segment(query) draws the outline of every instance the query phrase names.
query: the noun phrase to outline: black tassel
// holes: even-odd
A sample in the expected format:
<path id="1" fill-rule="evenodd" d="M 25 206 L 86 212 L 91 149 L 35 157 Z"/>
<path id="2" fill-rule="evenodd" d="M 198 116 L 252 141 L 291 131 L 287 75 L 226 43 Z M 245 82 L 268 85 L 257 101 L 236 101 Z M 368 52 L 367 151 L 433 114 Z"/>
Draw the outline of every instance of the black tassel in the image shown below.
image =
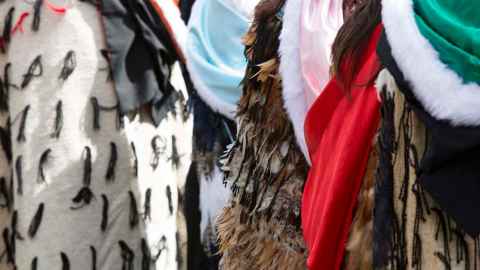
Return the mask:
<path id="1" fill-rule="evenodd" d="M 11 209 L 11 203 L 9 193 L 7 186 L 6 179 L 5 177 L 1 177 L 0 180 L 0 195 L 2 195 L 4 199 L 5 202 L 2 206 L 1 204 L 2 209 L 3 207 L 7 207 L 7 209 Z"/>
<path id="2" fill-rule="evenodd" d="M 84 149 L 84 169 L 83 180 L 82 182 L 84 186 L 90 186 L 91 182 L 92 166 L 92 160 L 91 151 L 90 147 L 86 146 Z"/>
<path id="3" fill-rule="evenodd" d="M 40 204 L 30 224 L 28 232 L 30 238 L 34 238 L 41 224 L 43 216 L 44 208 L 44 203 L 40 203 Z"/>
<path id="4" fill-rule="evenodd" d="M 133 265 L 134 259 L 134 253 L 130 247 L 125 242 L 121 240 L 120 242 L 119 240 L 119 244 L 121 251 L 121 257 L 123 261 L 122 268 L 122 270 L 132 270 L 134 269 Z"/>
<path id="5" fill-rule="evenodd" d="M 144 213 L 144 220 L 151 220 L 151 198 L 152 192 L 151 188 L 148 188 L 146 191 L 145 196 Z"/>
<path id="6" fill-rule="evenodd" d="M 37 270 L 38 262 L 38 258 L 36 257 L 35 256 L 31 263 L 31 270 Z"/>
<path id="7" fill-rule="evenodd" d="M 41 8 L 43 4 L 43 0 L 36 0 L 33 7 L 34 7 L 34 16 L 32 22 L 32 29 L 35 33 L 36 32 L 39 30 L 40 21 L 41 17 L 40 18 Z"/>
<path id="8" fill-rule="evenodd" d="M 48 162 L 51 151 L 51 149 L 47 149 L 47 150 L 43 152 L 40 158 L 38 172 L 37 183 L 45 183 L 46 181 L 46 179 L 44 169 L 45 164 Z"/>
<path id="9" fill-rule="evenodd" d="M 70 264 L 69 260 L 67 256 L 64 252 L 61 252 L 62 268 L 62 270 L 70 270 Z"/>
<path id="10" fill-rule="evenodd" d="M 117 147 L 115 143 L 113 142 L 110 143 L 111 148 L 110 155 L 110 160 L 108 166 L 108 167 L 105 178 L 106 178 L 107 182 L 113 182 L 115 179 L 115 169 L 117 161 L 118 152 L 117 151 Z"/>
<path id="11" fill-rule="evenodd" d="M 8 97 L 9 95 L 5 81 L 0 78 L 0 112 L 8 112 L 9 106 L 8 101 Z"/>
<path id="12" fill-rule="evenodd" d="M 50 136 L 51 138 L 55 138 L 57 139 L 60 137 L 63 126 L 63 108 L 62 110 L 63 104 L 61 100 L 57 102 L 56 109 L 56 115 L 55 119 L 54 130 Z"/>
<path id="13" fill-rule="evenodd" d="M 22 161 L 22 155 L 18 156 L 16 161 L 15 166 L 17 178 L 17 194 L 22 195 L 23 193 L 23 184 Z"/>
<path id="14" fill-rule="evenodd" d="M 465 269 L 470 269 L 470 257 L 469 248 L 467 243 L 465 239 L 465 235 L 459 231 L 455 229 L 455 233 L 457 240 L 456 239 L 457 259 L 457 264 L 459 264 L 463 259 L 465 262 Z"/>
<path id="15" fill-rule="evenodd" d="M 147 242 L 144 238 L 142 238 L 141 242 L 142 256 L 143 254 L 142 261 L 142 270 L 150 270 L 150 266 L 152 261 L 150 249 L 149 248 Z"/>
<path id="16" fill-rule="evenodd" d="M 91 101 L 92 106 L 93 110 L 93 129 L 96 131 L 100 130 L 100 107 L 98 103 L 98 99 L 95 97 L 91 97 L 90 101 Z"/>
<path id="17" fill-rule="evenodd" d="M 103 203 L 102 212 L 101 231 L 104 232 L 106 231 L 108 224 L 108 217 L 109 207 L 109 203 L 108 199 L 105 194 L 102 194 L 101 196 Z"/>
<path id="18" fill-rule="evenodd" d="M 6 47 L 9 43 L 10 41 L 13 23 L 13 16 L 15 9 L 12 7 L 11 7 L 8 12 L 5 19 L 4 27 L 3 31 L 2 36 L 4 43 L 5 44 L 0 44 L 2 53 L 5 53 L 6 51 Z"/>
<path id="19" fill-rule="evenodd" d="M 90 246 L 92 261 L 92 270 L 96 270 L 97 268 L 97 253 L 95 247 L 91 246 Z"/>
<path id="20" fill-rule="evenodd" d="M 11 137 L 10 126 L 11 125 L 7 124 L 7 127 L 4 128 L 0 127 L 0 139 L 2 147 L 4 151 L 6 157 L 9 163 L 12 161 L 12 152 Z"/>
<path id="21" fill-rule="evenodd" d="M 451 265 L 449 259 L 445 256 L 439 252 L 435 252 L 434 254 L 443 264 L 445 268 L 445 270 L 451 270 Z"/>
<path id="22" fill-rule="evenodd" d="M 18 86 L 14 84 L 13 85 L 10 81 L 9 70 L 10 72 L 11 63 L 7 63 L 4 68 L 4 79 L 3 84 L 4 82 L 4 88 L 6 92 L 7 96 L 10 90 L 10 86 L 11 87 L 15 89 L 18 89 Z"/>
<path id="23" fill-rule="evenodd" d="M 130 207 L 129 224 L 131 229 L 135 228 L 139 223 L 139 218 L 137 204 L 135 197 L 132 191 L 129 191 L 130 203 Z"/>
<path id="24" fill-rule="evenodd" d="M 133 154 L 134 162 L 134 176 L 137 177 L 138 177 L 138 158 L 135 145 L 132 141 L 131 143 L 131 146 Z"/>
<path id="25" fill-rule="evenodd" d="M 76 55 L 74 51 L 73 50 L 69 50 L 71 51 L 68 51 L 64 59 L 64 63 L 60 74 L 59 77 L 60 80 L 66 81 L 74 71 L 76 67 L 77 64 L 76 59 Z M 41 0 L 36 0 L 39 1 L 43 1 Z"/>
<path id="26" fill-rule="evenodd" d="M 8 228 L 5 228 L 3 231 L 2 235 L 6 251 L 7 259 L 7 263 L 11 264 L 15 264 L 15 255 L 14 246 L 14 241 L 11 241 L 10 233 Z"/>
<path id="27" fill-rule="evenodd" d="M 448 230 L 444 215 L 440 209 L 436 208 L 432 208 L 433 211 L 437 214 L 438 218 L 438 223 L 436 232 L 435 237 L 436 240 L 438 240 L 440 230 L 441 228 L 444 248 L 444 254 L 441 254 L 444 259 L 446 264 L 450 265 L 451 261 L 449 247 L 449 236 L 448 234 L 449 230 Z"/>
<path id="28" fill-rule="evenodd" d="M 172 151 L 171 156 L 167 160 L 172 162 L 172 167 L 177 170 L 180 164 L 180 159 L 181 157 L 178 151 L 176 143 L 176 138 L 173 134 L 172 137 Z"/>
<path id="29" fill-rule="evenodd" d="M 12 239 L 24 240 L 24 237 L 19 233 L 17 229 L 18 225 L 18 212 L 16 209 L 13 213 L 11 221 Z"/>
<path id="30" fill-rule="evenodd" d="M 94 197 L 94 195 L 92 191 L 91 191 L 89 187 L 83 187 L 72 200 L 73 203 L 79 205 L 70 207 L 72 210 L 76 210 L 82 208 L 86 205 L 88 205 L 90 204 Z"/>
<path id="31" fill-rule="evenodd" d="M 87 145 L 84 149 L 84 168 L 83 181 L 82 179 L 83 186 L 77 194 L 71 201 L 75 204 L 81 204 L 74 207 L 69 207 L 73 210 L 76 210 L 90 204 L 94 197 L 94 195 L 90 188 L 91 180 L 92 168 L 92 164 L 91 149 Z"/>
<path id="32" fill-rule="evenodd" d="M 25 133 L 26 122 L 30 108 L 30 105 L 27 105 L 23 111 L 22 113 L 21 120 L 19 128 L 19 130 L 17 138 L 17 142 L 26 142 Z"/>
<path id="33" fill-rule="evenodd" d="M 171 189 L 169 185 L 167 185 L 166 190 L 166 195 L 168 199 L 168 204 L 170 215 L 173 215 L 173 209 L 172 194 Z"/>
<path id="34" fill-rule="evenodd" d="M 152 138 L 151 142 L 151 146 L 153 154 L 152 160 L 150 164 L 153 170 L 156 170 L 159 164 L 160 155 L 164 154 L 166 149 L 166 144 L 165 139 L 157 135 Z"/>
<path id="35" fill-rule="evenodd" d="M 27 73 L 23 75 L 23 80 L 21 84 L 21 89 L 25 89 L 30 83 L 33 78 L 36 77 L 40 77 L 43 73 L 42 59 L 41 55 L 38 55 L 33 61 L 29 68 L 28 69 Z"/>
<path id="36" fill-rule="evenodd" d="M 10 213 L 15 203 L 15 198 L 14 193 L 15 195 L 14 188 L 14 182 L 13 171 L 11 171 L 9 187 L 8 189 L 10 201 L 10 206 L 9 211 Z"/>

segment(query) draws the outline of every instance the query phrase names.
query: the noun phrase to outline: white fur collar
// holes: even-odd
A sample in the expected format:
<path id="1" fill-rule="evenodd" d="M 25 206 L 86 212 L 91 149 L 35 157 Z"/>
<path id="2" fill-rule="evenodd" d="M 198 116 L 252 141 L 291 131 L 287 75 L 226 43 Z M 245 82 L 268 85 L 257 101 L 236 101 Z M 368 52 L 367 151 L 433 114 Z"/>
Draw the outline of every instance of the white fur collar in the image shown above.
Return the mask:
<path id="1" fill-rule="evenodd" d="M 392 55 L 407 81 L 411 83 L 413 93 L 431 115 L 438 119 L 447 120 L 454 125 L 480 125 L 480 85 L 473 83 L 464 83 L 461 77 L 449 68 L 439 59 L 438 54 L 426 38 L 422 36 L 415 21 L 412 0 L 382 0 L 382 14 L 384 27 L 392 50 Z"/>
<path id="2" fill-rule="evenodd" d="M 299 45 L 300 41 L 300 26 L 301 0 L 288 0 L 285 6 L 283 20 L 283 25 L 280 36 L 280 41 L 279 52 L 281 59 L 279 69 L 282 77 L 283 99 L 285 108 L 293 126 L 298 145 L 309 163 L 310 161 L 304 134 L 304 123 L 308 107 L 306 100 L 303 81 L 301 76 L 300 67 Z"/>

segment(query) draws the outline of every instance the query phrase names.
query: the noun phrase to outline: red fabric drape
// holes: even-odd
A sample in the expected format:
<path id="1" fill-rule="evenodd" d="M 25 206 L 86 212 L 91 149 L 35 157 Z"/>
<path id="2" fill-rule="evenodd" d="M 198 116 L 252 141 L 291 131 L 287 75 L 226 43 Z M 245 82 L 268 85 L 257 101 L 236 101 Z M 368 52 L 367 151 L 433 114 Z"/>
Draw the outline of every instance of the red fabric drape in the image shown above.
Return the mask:
<path id="1" fill-rule="evenodd" d="M 305 125 L 305 131 L 307 143 L 312 160 L 312 167 L 307 180 L 302 201 L 302 223 L 304 235 L 309 252 L 308 265 L 309 270 L 339 270 L 343 261 L 346 241 L 348 237 L 359 190 L 361 186 L 372 144 L 379 122 L 380 115 L 379 102 L 373 79 L 377 74 L 380 65 L 376 55 L 376 47 L 382 28 L 378 26 L 371 38 L 360 60 L 360 68 L 358 74 L 354 76 L 351 91 L 345 91 L 334 77 L 308 112 Z"/>

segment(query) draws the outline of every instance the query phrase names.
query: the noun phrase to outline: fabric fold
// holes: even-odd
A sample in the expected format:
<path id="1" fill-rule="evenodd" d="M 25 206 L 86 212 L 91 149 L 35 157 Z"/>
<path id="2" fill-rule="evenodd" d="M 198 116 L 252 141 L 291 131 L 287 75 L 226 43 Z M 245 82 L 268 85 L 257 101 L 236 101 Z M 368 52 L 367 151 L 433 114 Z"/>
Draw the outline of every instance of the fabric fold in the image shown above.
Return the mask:
<path id="1" fill-rule="evenodd" d="M 480 29 L 474 23 L 459 20 L 451 11 L 456 9 L 444 1 L 418 3 L 414 1 L 405 0 L 396 2 L 384 1 L 383 9 L 386 35 L 380 43 L 383 47 L 382 61 L 388 69 L 427 130 L 428 140 L 425 153 L 419 165 L 419 182 L 445 211 L 472 236 L 477 236 L 480 232 L 480 219 L 473 214 L 480 203 L 478 195 L 480 191 L 479 174 L 475 161 L 480 153 L 480 116 L 478 108 L 480 86 L 473 82 L 466 83 L 470 72 L 462 72 L 460 66 L 466 64 L 459 55 L 454 56 L 444 49 L 454 43 L 461 44 L 470 37 L 475 43 L 475 29 Z M 431 36 L 433 27 L 443 24 L 442 36 L 450 36 L 450 45 L 438 39 L 439 35 Z M 422 63 L 418 69 L 414 68 L 413 61 Z M 403 30 L 399 31 L 398 25 L 401 20 Z M 453 31 L 464 33 L 459 37 Z M 431 21 L 427 28 L 424 22 Z M 468 27 L 470 32 L 461 31 Z M 412 35 L 404 35 L 407 30 Z M 419 13 L 423 16 L 419 22 Z M 433 11 L 427 14 L 427 10 Z"/>
<path id="2" fill-rule="evenodd" d="M 161 119 L 156 111 L 160 110 L 165 99 L 169 97 L 172 92 L 173 88 L 169 81 L 171 71 L 170 67 L 177 59 L 177 51 L 166 26 L 161 20 L 151 2 L 137 2 L 130 0 L 110 0 L 101 2 L 101 13 L 106 34 L 107 49 L 115 88 L 119 101 L 120 113 L 126 114 L 136 110 L 145 105 L 151 106 L 154 124 L 158 125 Z"/>
<path id="3" fill-rule="evenodd" d="M 380 67 L 375 51 L 382 27 L 378 26 L 370 39 L 367 47 L 359 62 L 360 68 L 358 75 L 354 77 L 352 88 L 347 95 L 337 79 L 333 78 L 308 112 L 305 129 L 308 146 L 313 163 L 304 190 L 302 205 L 302 223 L 305 240 L 309 250 L 308 266 L 310 270 L 330 269 L 335 270 L 341 268 L 344 259 L 345 247 L 351 227 L 354 210 L 372 146 L 379 122 L 379 102 L 373 80 L 377 74 Z"/>
<path id="4" fill-rule="evenodd" d="M 243 53 L 244 49 L 241 38 L 246 34 L 250 21 L 250 17 L 246 15 L 253 12 L 253 5 L 249 2 L 210 0 L 197 0 L 194 5 L 188 26 L 188 33 L 185 50 L 187 67 L 200 97 L 215 111 L 233 120 L 236 110 L 236 106 L 242 92 L 241 82 L 245 73 L 247 61 Z"/>

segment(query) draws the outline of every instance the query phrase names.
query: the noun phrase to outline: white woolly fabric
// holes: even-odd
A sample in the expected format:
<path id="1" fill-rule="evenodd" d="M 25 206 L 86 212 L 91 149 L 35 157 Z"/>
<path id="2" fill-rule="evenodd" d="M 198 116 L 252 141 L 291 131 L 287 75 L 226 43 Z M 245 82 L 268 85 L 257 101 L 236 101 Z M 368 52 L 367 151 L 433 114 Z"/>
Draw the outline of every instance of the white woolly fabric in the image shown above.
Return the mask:
<path id="1" fill-rule="evenodd" d="M 152 125 L 149 117 L 144 114 L 122 118 L 124 126 L 119 125 L 117 108 L 118 102 L 112 83 L 109 79 L 108 64 L 100 52 L 106 47 L 99 14 L 95 6 L 85 2 L 75 1 L 65 14 L 54 13 L 44 5 L 41 10 L 39 31 L 34 32 L 31 28 L 33 16 L 31 5 L 24 1 L 15 1 L 15 24 L 22 12 L 31 12 L 23 24 L 24 32 L 18 32 L 13 36 L 7 53 L 11 68 L 9 73 L 10 83 L 20 86 L 24 81 L 34 59 L 41 55 L 41 73 L 37 67 L 33 69 L 35 75 L 23 89 L 10 88 L 9 103 L 9 115 L 11 119 L 13 164 L 22 156 L 23 185 L 19 183 L 18 172 L 14 169 L 15 175 L 13 188 L 15 198 L 13 208 L 17 213 L 18 223 L 16 230 L 23 236 L 23 240 L 16 240 L 16 269 L 30 269 L 35 257 L 38 261 L 38 269 L 93 269 L 92 248 L 96 255 L 96 269 L 142 269 L 142 263 L 146 261 L 151 269 L 177 270 L 176 222 L 177 218 L 177 183 L 184 181 L 190 164 L 191 142 L 191 119 L 186 123 L 170 114 L 158 127 Z M 58 76 L 65 67 L 65 59 L 68 52 L 75 52 L 74 70 L 65 80 Z M 71 200 L 86 186 L 93 192 L 93 199 L 88 203 L 76 203 Z M 30 234 L 31 223 L 42 203 L 44 207 L 43 214 L 35 235 Z M 185 92 L 185 86 L 179 78 L 181 71 L 176 65 L 172 77 L 177 89 Z M 5 164 L 2 157 L 0 176 L 8 178 L 9 170 L 3 170 Z M 58 137 L 51 135 L 58 123 L 63 123 Z M 70 268 L 63 268 L 62 252 L 68 259 Z M 24 123 L 25 141 L 17 139 Z M 91 98 L 96 98 L 100 108 L 97 114 Z M 0 58 L 0 70 L 6 65 L 6 58 Z M 132 254 L 121 250 L 123 243 L 127 245 Z M 109 167 L 114 174 L 113 178 L 107 179 Z M 85 182 L 85 174 L 90 175 L 90 183 Z M 59 118 L 58 105 L 61 101 L 61 117 Z M 91 164 L 91 174 L 86 170 L 87 164 Z M 27 105 L 30 110 L 22 121 Z M 0 5 L 1 14 L 6 3 Z M 132 225 L 132 217 L 139 219 Z M 95 127 L 95 115 L 99 125 Z M 105 209 L 105 197 L 109 205 Z M 5 227 L 0 221 L 2 232 Z M 112 144 L 116 150 L 113 155 Z"/>
<path id="2" fill-rule="evenodd" d="M 282 93 L 284 106 L 291 121 L 293 126 L 297 143 L 308 162 L 310 163 L 310 158 L 308 152 L 304 135 L 304 123 L 307 111 L 309 106 L 305 96 L 305 87 L 303 79 L 300 72 L 300 53 L 299 49 L 300 37 L 300 25 L 301 7 L 302 1 L 298 0 L 287 0 L 284 8 L 283 25 L 280 36 L 280 45 L 279 47 L 280 61 L 279 71 L 282 77 Z"/>
<path id="3" fill-rule="evenodd" d="M 473 83 L 464 83 L 462 78 L 440 60 L 438 54 L 426 38 L 421 35 L 415 20 L 412 0 L 382 0 L 382 16 L 386 34 L 392 50 L 392 54 L 407 81 L 411 83 L 413 93 L 429 113 L 437 119 L 449 121 L 452 125 L 461 125 L 472 126 L 480 124 L 480 85 Z"/>
<path id="4" fill-rule="evenodd" d="M 216 230 L 215 226 L 217 218 L 227 203 L 231 196 L 231 189 L 223 183 L 224 175 L 215 164 L 210 176 L 200 175 L 200 194 L 199 192 L 200 200 L 201 222 L 200 224 L 202 243 L 206 243 L 211 244 L 211 239 L 204 239 L 210 235 L 208 234 L 213 234 L 215 237 L 213 243 L 216 243 Z"/>

